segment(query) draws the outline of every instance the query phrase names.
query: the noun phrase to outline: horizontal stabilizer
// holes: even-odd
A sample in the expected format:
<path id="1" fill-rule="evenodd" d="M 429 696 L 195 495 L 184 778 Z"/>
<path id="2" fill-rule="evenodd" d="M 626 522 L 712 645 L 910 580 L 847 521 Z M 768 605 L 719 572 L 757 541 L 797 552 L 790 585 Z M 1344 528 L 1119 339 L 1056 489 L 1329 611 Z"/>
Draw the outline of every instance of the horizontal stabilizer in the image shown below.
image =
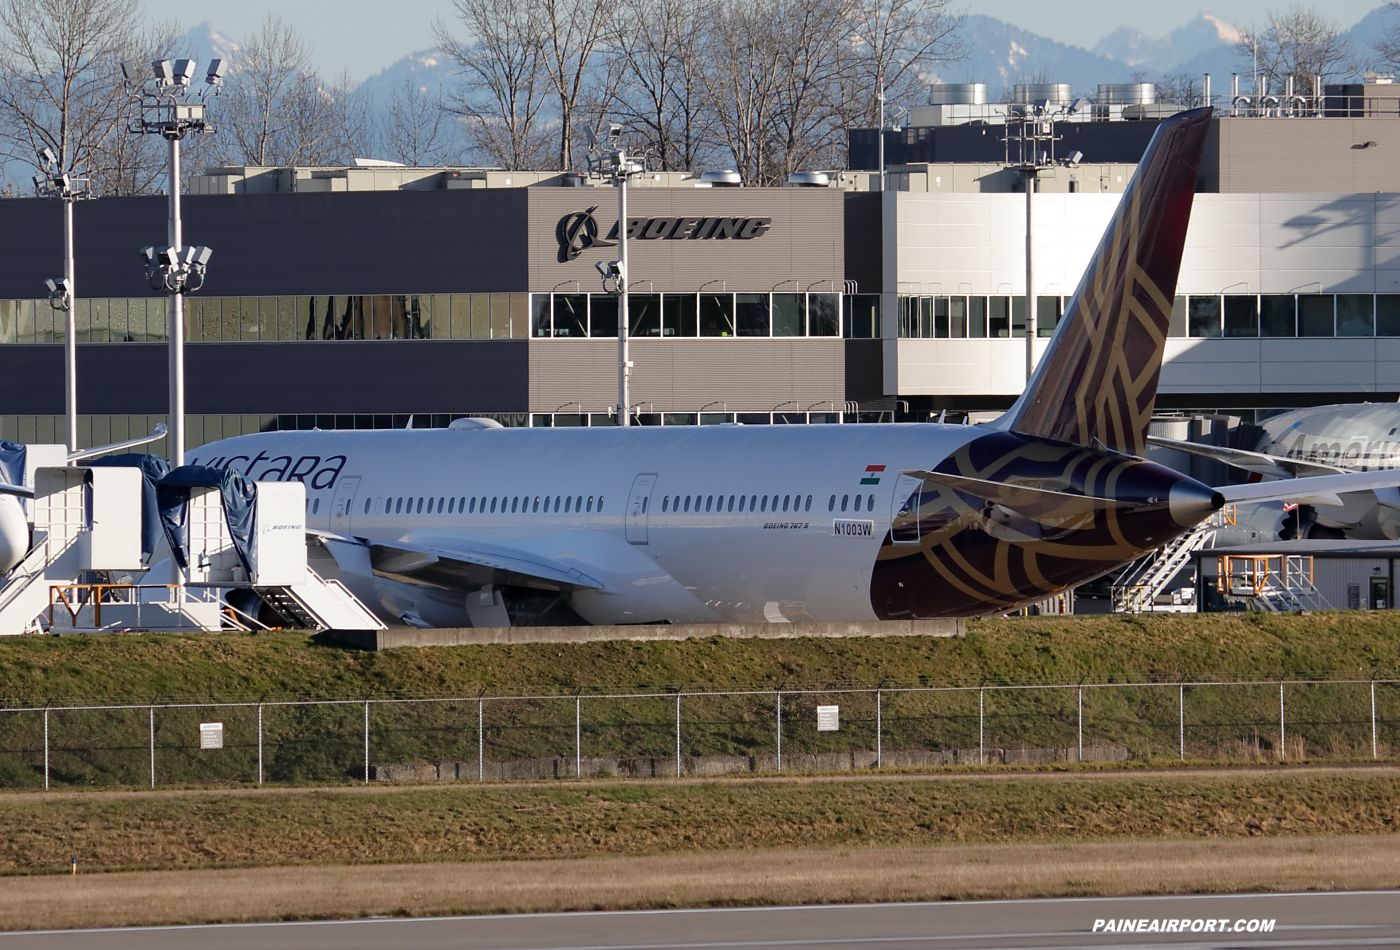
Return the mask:
<path id="1" fill-rule="evenodd" d="M 1149 444 L 1168 449 L 1211 459 L 1248 471 L 1280 479 L 1289 479 L 1299 477 L 1310 477 L 1346 473 L 1346 469 L 1315 462 L 1308 462 L 1246 450 L 1174 440 L 1150 435 L 1147 440 Z"/>
<path id="2" fill-rule="evenodd" d="M 1034 518 L 1046 516 L 1065 517 L 1112 509 L 1119 509 L 1131 506 L 1112 499 L 1074 494 L 923 470 L 908 470 L 900 474 L 940 484 L 959 492 L 971 495 Z"/>
<path id="3" fill-rule="evenodd" d="M 1223 486 L 1216 489 L 1224 496 L 1227 503 L 1252 503 L 1270 501 L 1296 502 L 1302 504 L 1341 505 L 1341 500 L 1337 496 L 1347 493 L 1381 490 L 1400 486 L 1400 470 L 1344 473 L 1242 485 Z"/>
<path id="4" fill-rule="evenodd" d="M 0 494 L 6 494 L 19 496 L 29 498 L 33 498 L 34 494 L 33 490 L 20 486 L 0 482 Z"/>

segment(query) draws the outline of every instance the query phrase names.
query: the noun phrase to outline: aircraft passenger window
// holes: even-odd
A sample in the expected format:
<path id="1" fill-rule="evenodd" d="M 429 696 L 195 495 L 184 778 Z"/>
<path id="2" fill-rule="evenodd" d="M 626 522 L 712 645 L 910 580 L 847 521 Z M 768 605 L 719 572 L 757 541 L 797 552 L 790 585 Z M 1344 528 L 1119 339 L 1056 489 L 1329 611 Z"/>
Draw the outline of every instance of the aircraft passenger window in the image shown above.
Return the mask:
<path id="1" fill-rule="evenodd" d="M 778 509 L 778 498 L 780 497 L 775 494 L 772 498 L 772 502 L 771 506 L 773 511 L 776 512 Z"/>
<path id="2" fill-rule="evenodd" d="M 847 510 L 849 496 L 843 494 L 840 507 L 843 512 Z"/>
<path id="3" fill-rule="evenodd" d="M 497 504 L 497 499 L 493 496 L 491 499 L 490 513 L 495 513 Z"/>
<path id="4" fill-rule="evenodd" d="M 545 496 L 543 506 L 543 512 L 548 513 L 550 509 L 551 500 L 551 496 Z"/>
<path id="5" fill-rule="evenodd" d="M 735 500 L 735 496 L 731 495 L 728 500 L 728 505 L 727 510 L 731 512 L 734 510 Z"/>
<path id="6" fill-rule="evenodd" d="M 604 496 L 598 496 L 597 509 L 600 514 L 603 508 Z"/>
<path id="7" fill-rule="evenodd" d="M 553 510 L 555 513 L 559 513 L 561 501 L 561 496 L 556 496 L 554 500 Z"/>
<path id="8" fill-rule="evenodd" d="M 569 513 L 572 500 L 570 497 L 566 497 L 565 502 L 565 507 L 564 509 L 565 513 Z"/>
<path id="9" fill-rule="evenodd" d="M 467 510 L 466 508 L 467 504 L 467 498 L 461 497 L 458 501 L 458 510 L 457 508 L 459 514 Z"/>
<path id="10" fill-rule="evenodd" d="M 810 511 L 812 502 L 812 496 L 808 495 L 805 500 L 804 511 Z"/>
<path id="11" fill-rule="evenodd" d="M 752 513 L 755 507 L 757 500 L 757 496 L 751 496 L 749 499 L 749 505 L 748 505 L 750 513 Z"/>
<path id="12" fill-rule="evenodd" d="M 836 501 L 836 497 L 833 493 L 829 501 L 828 511 L 834 511 Z"/>
<path id="13" fill-rule="evenodd" d="M 472 497 L 469 504 L 468 513 L 475 514 L 476 504 L 476 498 Z"/>
<path id="14" fill-rule="evenodd" d="M 403 498 L 401 497 L 394 502 L 394 513 L 402 513 Z"/>
<path id="15" fill-rule="evenodd" d="M 663 496 L 663 513 L 668 511 L 669 503 L 669 496 Z"/>
<path id="16" fill-rule="evenodd" d="M 783 496 L 783 510 L 784 512 L 788 511 L 789 505 L 790 496 Z"/>
<path id="17" fill-rule="evenodd" d="M 711 512 L 713 505 L 713 496 L 707 496 L 705 504 L 705 512 Z M 698 501 L 697 506 L 698 508 Z"/>
<path id="18" fill-rule="evenodd" d="M 591 512 L 593 509 L 593 503 L 594 501 L 593 496 L 589 496 L 587 502 L 587 511 Z"/>
<path id="19" fill-rule="evenodd" d="M 423 511 L 424 498 L 420 497 L 417 502 L 416 513 L 422 513 Z"/>
<path id="20" fill-rule="evenodd" d="M 445 499 L 441 496 L 438 500 L 437 509 L 437 513 L 441 514 L 444 510 Z"/>
<path id="21" fill-rule="evenodd" d="M 575 513 L 578 513 L 581 509 L 583 502 L 583 496 L 577 496 L 574 507 Z M 643 511 L 644 513 L 646 510 L 646 501 L 644 498 Z"/>
<path id="22" fill-rule="evenodd" d="M 767 511 L 768 498 L 766 495 L 762 497 L 760 510 L 763 512 Z"/>
<path id="23" fill-rule="evenodd" d="M 449 498 L 447 510 L 449 514 L 454 513 L 455 504 L 456 498 Z"/>
<path id="24" fill-rule="evenodd" d="M 691 496 L 685 496 L 684 503 L 684 511 L 688 512 L 690 510 Z"/>
<path id="25" fill-rule="evenodd" d="M 313 503 L 312 513 L 317 514 L 319 510 L 319 498 L 316 498 Z"/>
<path id="26" fill-rule="evenodd" d="M 648 510 L 649 497 L 644 497 L 643 501 L 642 512 L 645 514 Z M 590 496 L 588 503 L 588 507 L 591 512 L 592 506 L 592 497 Z M 576 511 L 578 510 L 578 506 L 576 506 Z M 582 500 L 580 496 L 580 502 Z"/>
<path id="27" fill-rule="evenodd" d="M 364 508 L 364 512 L 366 515 L 369 514 L 372 502 L 371 498 L 366 498 L 366 500 Z"/>
<path id="28" fill-rule="evenodd" d="M 535 496 L 533 501 L 532 510 L 534 512 L 538 512 L 540 507 L 540 496 Z"/>
<path id="29" fill-rule="evenodd" d="M 869 497 L 868 502 L 867 511 L 873 511 L 875 506 L 875 497 L 872 493 Z"/>
<path id="30" fill-rule="evenodd" d="M 745 509 L 745 504 L 747 500 L 746 496 L 739 495 L 738 500 L 738 511 L 742 513 Z"/>

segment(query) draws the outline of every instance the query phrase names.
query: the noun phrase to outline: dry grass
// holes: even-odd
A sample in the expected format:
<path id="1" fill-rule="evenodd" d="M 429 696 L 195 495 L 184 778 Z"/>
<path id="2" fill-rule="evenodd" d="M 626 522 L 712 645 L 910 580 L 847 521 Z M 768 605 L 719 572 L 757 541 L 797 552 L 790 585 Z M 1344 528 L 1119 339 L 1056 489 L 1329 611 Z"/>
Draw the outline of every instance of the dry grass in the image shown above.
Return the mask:
<path id="1" fill-rule="evenodd" d="M 62 873 L 74 856 L 84 871 L 116 871 L 361 863 L 449 863 L 511 859 L 748 852 L 789 848 L 878 848 L 1016 842 L 1025 844 L 1137 838 L 1180 839 L 1384 834 L 1400 828 L 1400 766 L 1362 768 L 1306 767 L 1167 772 L 966 774 L 955 779 L 921 776 L 715 781 L 594 781 L 481 786 L 454 784 L 383 789 L 19 794 L 0 797 L 0 867 L 14 875 Z"/>
<path id="2" fill-rule="evenodd" d="M 444 914 L 752 904 L 781 904 L 1269 890 L 1379 889 L 1400 886 L 1400 853 L 1389 835 L 1373 836 L 1080 843 L 1057 845 L 979 845 L 927 848 L 788 849 L 738 853 L 668 854 L 621 858 L 145 872 L 9 878 L 0 889 L 0 930 L 226 921 L 356 917 L 378 914 L 439 915 Z"/>

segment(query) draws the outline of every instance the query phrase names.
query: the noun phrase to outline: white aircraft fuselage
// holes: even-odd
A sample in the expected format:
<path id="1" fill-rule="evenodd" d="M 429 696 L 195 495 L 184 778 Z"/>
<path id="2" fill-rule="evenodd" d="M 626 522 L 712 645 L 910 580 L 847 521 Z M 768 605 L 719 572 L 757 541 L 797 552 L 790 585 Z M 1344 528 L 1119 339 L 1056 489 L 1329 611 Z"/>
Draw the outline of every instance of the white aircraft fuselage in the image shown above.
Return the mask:
<path id="1" fill-rule="evenodd" d="M 188 463 L 238 469 L 254 481 L 300 479 L 307 489 L 307 530 L 364 544 L 372 553 L 377 595 L 390 615 L 407 605 L 407 614 L 440 625 L 451 597 L 412 598 L 414 584 L 457 592 L 459 602 L 490 586 L 510 586 L 500 559 L 519 558 L 580 576 L 528 579 L 525 586 L 563 591 L 572 609 L 591 623 L 762 621 L 858 621 L 991 613 L 1045 598 L 1148 551 L 1199 519 L 1204 509 L 1172 512 L 1172 488 L 1192 481 L 1156 463 L 981 426 L 911 425 L 720 426 L 649 428 L 303 431 L 248 435 L 218 442 L 192 452 Z M 911 469 L 1016 479 L 1134 501 L 1132 512 L 1078 513 L 1038 519 L 900 474 Z M 475 571 L 464 564 L 475 552 L 498 560 Z"/>

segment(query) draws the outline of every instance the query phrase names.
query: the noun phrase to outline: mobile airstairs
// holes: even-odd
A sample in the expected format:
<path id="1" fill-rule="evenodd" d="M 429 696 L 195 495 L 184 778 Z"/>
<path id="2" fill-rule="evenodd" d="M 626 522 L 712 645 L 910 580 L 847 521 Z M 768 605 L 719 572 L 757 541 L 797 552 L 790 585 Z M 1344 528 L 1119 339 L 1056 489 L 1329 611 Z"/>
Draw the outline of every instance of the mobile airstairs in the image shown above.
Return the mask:
<path id="1" fill-rule="evenodd" d="M 0 635 L 40 632 L 209 631 L 236 629 L 376 630 L 385 626 L 337 580 L 324 580 L 306 564 L 304 485 L 299 482 L 258 482 L 248 557 L 238 556 L 219 488 L 191 488 L 187 507 L 188 565 L 184 584 L 170 583 L 167 570 L 146 572 L 142 549 L 143 473 L 136 468 L 39 465 L 26 474 L 35 494 L 25 505 L 32 529 L 28 556 L 0 581 Z M 31 455 L 46 460 L 47 446 L 30 446 Z"/>
<path id="2" fill-rule="evenodd" d="M 1168 612 L 1194 611 L 1196 605 L 1174 602 L 1168 605 L 1158 603 L 1166 588 L 1190 563 L 1194 552 L 1213 547 L 1220 528 L 1235 523 L 1235 506 L 1227 506 L 1191 531 L 1177 538 L 1133 566 L 1111 589 L 1113 608 L 1115 613 Z"/>

